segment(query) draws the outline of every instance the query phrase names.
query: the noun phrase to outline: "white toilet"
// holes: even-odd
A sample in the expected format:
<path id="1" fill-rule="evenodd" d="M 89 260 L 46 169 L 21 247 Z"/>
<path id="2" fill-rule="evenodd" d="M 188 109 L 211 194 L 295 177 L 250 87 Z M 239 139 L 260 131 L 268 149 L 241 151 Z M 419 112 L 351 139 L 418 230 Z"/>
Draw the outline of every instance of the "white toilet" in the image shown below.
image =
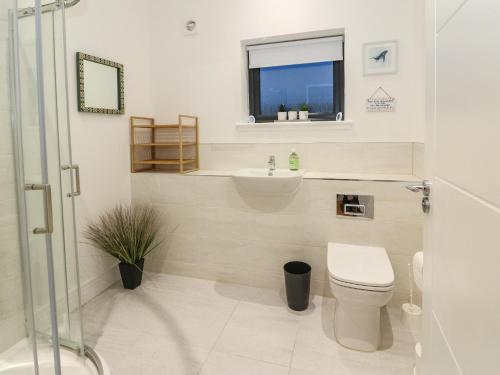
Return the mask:
<path id="1" fill-rule="evenodd" d="M 327 260 L 331 290 L 336 299 L 334 323 L 335 336 L 340 344 L 346 347 L 361 351 L 375 351 L 380 346 L 380 309 L 387 304 L 393 295 L 394 281 L 394 272 L 385 248 L 377 247 L 351 245 L 335 243 L 329 243 Z"/>

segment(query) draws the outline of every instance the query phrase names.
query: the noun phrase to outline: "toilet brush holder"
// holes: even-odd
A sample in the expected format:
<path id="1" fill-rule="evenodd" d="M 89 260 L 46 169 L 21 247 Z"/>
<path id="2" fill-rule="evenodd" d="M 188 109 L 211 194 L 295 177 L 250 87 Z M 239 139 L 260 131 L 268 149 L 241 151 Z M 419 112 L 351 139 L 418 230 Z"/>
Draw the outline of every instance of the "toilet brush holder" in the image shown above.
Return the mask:
<path id="1" fill-rule="evenodd" d="M 422 309 L 417 305 L 413 304 L 413 288 L 412 265 L 408 264 L 409 293 L 409 303 L 405 303 L 402 305 L 400 318 L 402 325 L 414 332 L 420 331 L 421 325 L 422 313 Z"/>
<path id="2" fill-rule="evenodd" d="M 421 327 L 422 313 L 422 309 L 417 305 L 410 303 L 406 303 L 402 305 L 401 312 L 401 323 L 407 328 L 412 331 L 419 331 Z"/>
<path id="3" fill-rule="evenodd" d="M 422 347 L 420 342 L 417 342 L 416 346 L 415 344 L 415 349 L 416 361 L 413 372 L 414 375 L 422 375 Z"/>

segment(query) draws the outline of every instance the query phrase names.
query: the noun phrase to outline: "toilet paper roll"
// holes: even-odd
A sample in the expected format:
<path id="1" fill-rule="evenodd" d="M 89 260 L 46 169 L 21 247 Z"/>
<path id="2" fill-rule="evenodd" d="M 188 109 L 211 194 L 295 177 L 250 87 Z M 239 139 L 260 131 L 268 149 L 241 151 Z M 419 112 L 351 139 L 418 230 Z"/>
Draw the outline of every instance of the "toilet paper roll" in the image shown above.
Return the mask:
<path id="1" fill-rule="evenodd" d="M 415 254 L 413 258 L 413 274 L 415 283 L 421 292 L 423 288 L 423 252 L 421 251 L 416 253 Z"/>
<path id="2" fill-rule="evenodd" d="M 402 304 L 401 313 L 401 322 L 405 327 L 414 332 L 418 332 L 420 330 L 421 326 L 422 312 L 421 308 L 417 305 L 408 303 Z"/>

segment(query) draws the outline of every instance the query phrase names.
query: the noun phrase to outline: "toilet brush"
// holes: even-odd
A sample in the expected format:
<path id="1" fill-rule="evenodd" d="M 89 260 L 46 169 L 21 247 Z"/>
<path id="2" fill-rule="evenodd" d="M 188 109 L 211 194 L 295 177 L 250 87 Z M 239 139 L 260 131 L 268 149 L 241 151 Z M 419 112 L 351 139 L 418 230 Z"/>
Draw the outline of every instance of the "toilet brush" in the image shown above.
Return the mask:
<path id="1" fill-rule="evenodd" d="M 410 263 L 408 265 L 409 291 L 409 303 L 403 303 L 401 310 L 401 323 L 406 327 L 412 331 L 419 331 L 421 324 L 421 318 L 422 312 L 421 308 L 417 305 L 413 303 L 413 282 L 412 267 Z"/>

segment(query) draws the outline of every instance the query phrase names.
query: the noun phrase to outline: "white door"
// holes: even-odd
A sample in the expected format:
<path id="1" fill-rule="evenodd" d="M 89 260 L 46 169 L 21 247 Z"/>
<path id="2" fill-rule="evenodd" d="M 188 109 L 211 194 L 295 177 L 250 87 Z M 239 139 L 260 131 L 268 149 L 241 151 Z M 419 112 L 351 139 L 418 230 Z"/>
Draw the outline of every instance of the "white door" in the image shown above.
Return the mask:
<path id="1" fill-rule="evenodd" d="M 431 211 L 427 218 L 426 229 L 424 308 L 424 335 L 423 342 L 425 375 L 500 375 L 500 2 L 496 0 L 437 0 L 428 2 L 436 7 L 428 10 L 428 20 L 435 29 L 428 38 L 428 108 L 427 155 L 428 177 L 432 180 Z"/>

